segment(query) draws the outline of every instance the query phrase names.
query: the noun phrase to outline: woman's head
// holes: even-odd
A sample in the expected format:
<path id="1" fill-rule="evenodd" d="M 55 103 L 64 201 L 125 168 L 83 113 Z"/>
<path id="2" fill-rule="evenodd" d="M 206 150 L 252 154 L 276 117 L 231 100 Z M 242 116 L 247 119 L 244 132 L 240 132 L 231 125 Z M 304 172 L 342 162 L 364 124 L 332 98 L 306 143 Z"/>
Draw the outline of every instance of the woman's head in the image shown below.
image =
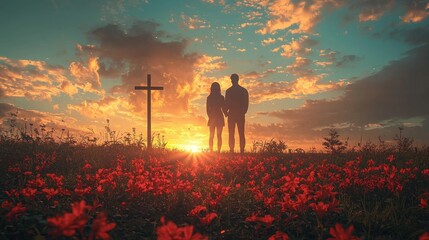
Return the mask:
<path id="1" fill-rule="evenodd" d="M 211 94 L 217 94 L 215 95 L 219 94 L 219 95 L 221 94 L 221 90 L 220 85 L 218 82 L 214 82 L 211 84 L 210 93 Z"/>

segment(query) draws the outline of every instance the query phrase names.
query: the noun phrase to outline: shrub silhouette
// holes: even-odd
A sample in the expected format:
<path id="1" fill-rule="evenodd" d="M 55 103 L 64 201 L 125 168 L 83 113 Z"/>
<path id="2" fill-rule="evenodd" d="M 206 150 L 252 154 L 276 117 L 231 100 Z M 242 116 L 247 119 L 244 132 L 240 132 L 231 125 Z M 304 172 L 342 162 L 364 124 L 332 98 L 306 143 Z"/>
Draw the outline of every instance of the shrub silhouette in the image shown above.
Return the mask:
<path id="1" fill-rule="evenodd" d="M 325 140 L 322 144 L 327 151 L 333 154 L 342 153 L 347 147 L 347 140 L 345 143 L 340 140 L 339 137 L 340 136 L 338 132 L 335 128 L 333 128 L 329 130 L 328 137 L 324 137 L 323 139 Z"/>

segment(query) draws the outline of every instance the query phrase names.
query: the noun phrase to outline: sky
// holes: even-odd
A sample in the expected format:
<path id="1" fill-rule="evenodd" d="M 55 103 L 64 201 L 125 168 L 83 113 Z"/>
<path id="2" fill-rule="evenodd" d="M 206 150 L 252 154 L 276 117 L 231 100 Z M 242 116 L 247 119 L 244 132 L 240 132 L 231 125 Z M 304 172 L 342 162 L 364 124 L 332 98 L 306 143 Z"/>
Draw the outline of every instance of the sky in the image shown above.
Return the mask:
<path id="1" fill-rule="evenodd" d="M 157 139 L 164 137 L 168 147 L 183 149 L 208 147 L 208 135 L 206 101 L 212 82 L 220 82 L 222 94 L 231 86 L 230 75 L 236 72 L 240 77 L 239 84 L 248 90 L 250 99 L 245 128 L 247 144 L 245 149 L 249 152 L 257 141 L 282 140 L 292 149 L 320 149 L 323 138 L 331 128 L 337 128 L 343 141 L 348 139 L 350 146 L 378 141 L 392 142 L 400 134 L 413 139 L 417 145 L 429 145 L 429 0 L 306 0 L 247 0 L 239 1 L 217 0 L 115 0 L 96 1 L 66 0 L 14 1 L 0 0 L 0 126 L 3 134 L 11 134 L 12 124 L 17 130 L 35 136 L 35 128 L 42 135 L 53 130 L 55 137 L 63 139 L 67 132 L 80 142 L 95 138 L 101 143 L 114 138 L 120 140 L 146 138 L 146 91 L 134 91 L 134 86 L 146 84 L 146 74 L 152 74 L 152 85 L 163 86 L 165 90 L 152 92 L 152 131 Z M 223 150 L 227 150 L 228 130 L 223 129 Z"/>

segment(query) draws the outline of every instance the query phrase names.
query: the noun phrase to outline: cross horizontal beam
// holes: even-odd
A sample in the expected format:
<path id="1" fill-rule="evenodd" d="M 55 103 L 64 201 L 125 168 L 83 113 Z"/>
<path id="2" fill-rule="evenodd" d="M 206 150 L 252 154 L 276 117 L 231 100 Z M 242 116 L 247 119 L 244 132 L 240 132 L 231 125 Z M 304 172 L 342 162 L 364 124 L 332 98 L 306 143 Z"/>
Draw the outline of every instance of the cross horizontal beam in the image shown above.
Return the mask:
<path id="1" fill-rule="evenodd" d="M 135 88 L 133 89 L 138 90 L 150 90 L 148 89 L 153 90 L 161 90 L 165 89 L 163 87 L 155 86 L 149 86 L 151 87 L 145 86 L 135 86 Z"/>

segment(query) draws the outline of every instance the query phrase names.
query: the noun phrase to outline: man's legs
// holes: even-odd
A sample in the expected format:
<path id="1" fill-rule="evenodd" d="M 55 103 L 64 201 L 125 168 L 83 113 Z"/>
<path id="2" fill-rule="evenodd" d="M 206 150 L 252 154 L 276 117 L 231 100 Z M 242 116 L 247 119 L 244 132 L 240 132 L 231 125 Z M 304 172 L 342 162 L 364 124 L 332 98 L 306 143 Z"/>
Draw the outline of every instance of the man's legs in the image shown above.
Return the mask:
<path id="1" fill-rule="evenodd" d="M 229 140 L 229 144 L 230 152 L 234 152 L 235 138 L 234 139 L 235 129 L 236 119 L 230 116 L 228 116 L 228 124 Z"/>
<path id="2" fill-rule="evenodd" d="M 241 116 L 237 119 L 237 126 L 239 135 L 240 145 L 240 153 L 244 153 L 245 145 L 246 144 L 245 139 L 244 126 L 245 128 L 245 115 Z"/>

